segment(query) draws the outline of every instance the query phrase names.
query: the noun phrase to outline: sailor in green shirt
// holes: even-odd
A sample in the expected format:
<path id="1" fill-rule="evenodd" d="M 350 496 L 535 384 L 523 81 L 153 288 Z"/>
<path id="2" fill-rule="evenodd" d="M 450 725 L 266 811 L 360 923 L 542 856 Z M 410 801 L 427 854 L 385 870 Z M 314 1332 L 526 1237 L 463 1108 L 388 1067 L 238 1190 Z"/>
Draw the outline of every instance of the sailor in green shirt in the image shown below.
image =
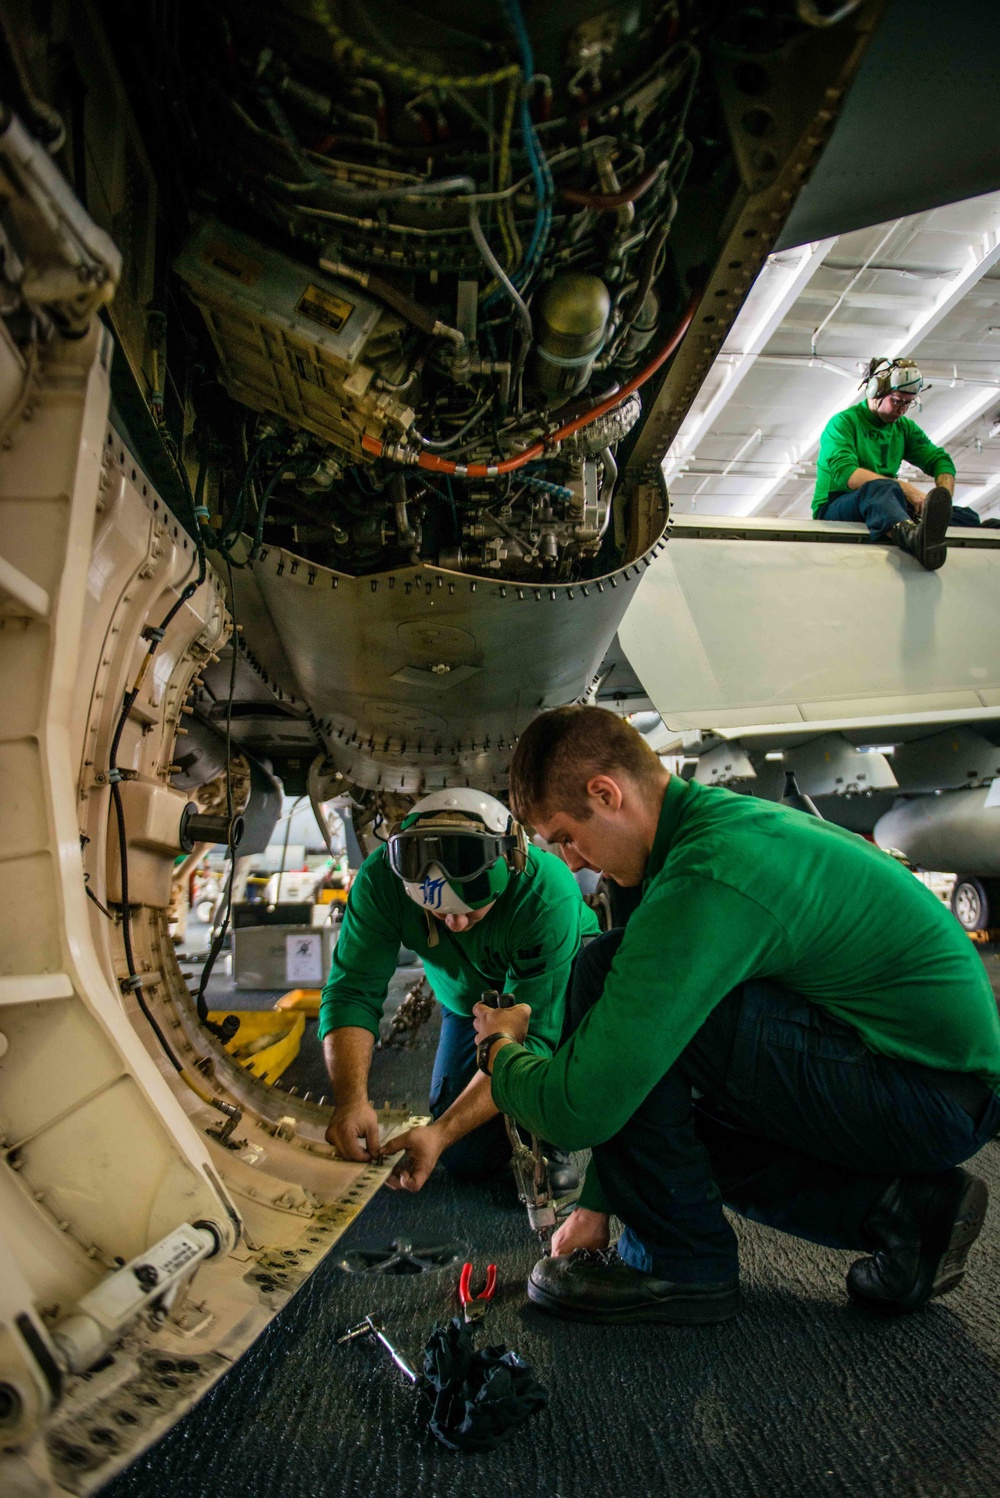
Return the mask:
<path id="1" fill-rule="evenodd" d="M 928 570 L 937 570 L 947 558 L 946 533 L 948 526 L 980 526 L 981 518 L 972 508 L 953 505 L 955 466 L 947 452 L 935 444 L 906 413 L 916 401 L 925 381 L 916 365 L 909 359 L 871 359 L 864 383 L 865 399 L 832 417 L 821 436 L 812 509 L 816 519 L 865 522 L 874 540 L 884 539 L 913 555 Z M 934 486 L 927 491 L 897 476 L 904 459 L 934 478 Z"/>
<path id="2" fill-rule="evenodd" d="M 401 944 L 417 953 L 444 1014 L 431 1087 L 430 1109 L 435 1122 L 394 1139 L 393 1148 L 407 1151 L 388 1184 L 419 1191 L 439 1159 L 454 1173 L 472 1179 L 495 1173 L 510 1157 L 509 1141 L 486 1080 L 476 1069 L 472 1010 L 486 989 L 507 990 L 531 1007 L 532 1019 L 525 1041 L 529 1053 L 549 1056 L 560 1040 L 570 970 L 583 937 L 598 932 L 597 918 L 584 904 L 574 876 L 559 857 L 532 847 L 503 804 L 483 792 L 462 788 L 437 792 L 420 801 L 382 847 L 366 860 L 352 885 L 328 981 L 322 993 L 319 1029 L 336 1105 L 326 1136 L 344 1158 L 364 1160 L 379 1154 L 379 1123 L 368 1097 L 368 1072 L 383 1005 Z M 580 1184 L 576 1170 L 564 1155 L 549 1150 L 552 1189 L 563 1196 Z"/>
<path id="3" fill-rule="evenodd" d="M 1000 1130 L 1000 1019 L 981 961 L 951 913 L 897 861 L 854 834 L 790 808 L 670 776 L 633 727 L 600 708 L 563 708 L 538 716 L 519 739 L 510 773 L 514 814 L 561 848 L 571 868 L 599 868 L 626 888 L 642 884 L 644 893 L 627 926 L 591 942 L 578 959 L 568 1002 L 568 1040 L 548 1059 L 523 1048 L 527 1009 L 476 1010 L 482 1066 L 491 1070 L 493 1099 L 520 1123 L 569 1149 L 593 1148 L 593 1160 L 577 1207 L 531 1275 L 529 1297 L 555 1314 L 598 1320 L 716 1321 L 736 1313 L 739 1300 L 736 1240 L 722 1207 L 818 1243 L 865 1252 L 848 1273 L 847 1292 L 860 1306 L 898 1315 L 957 1285 L 986 1210 L 986 1184 L 957 1167 Z M 608 1254 L 610 1212 L 625 1224 L 616 1254 Z"/>

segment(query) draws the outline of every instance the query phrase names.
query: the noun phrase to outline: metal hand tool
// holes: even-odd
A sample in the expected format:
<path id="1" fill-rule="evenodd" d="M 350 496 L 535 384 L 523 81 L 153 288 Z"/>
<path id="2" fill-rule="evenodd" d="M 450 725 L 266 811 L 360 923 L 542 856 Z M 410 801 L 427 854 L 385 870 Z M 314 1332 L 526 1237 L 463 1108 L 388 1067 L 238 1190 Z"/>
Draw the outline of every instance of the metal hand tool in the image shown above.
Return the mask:
<path id="1" fill-rule="evenodd" d="M 532 1134 L 530 1148 L 523 1140 L 513 1119 L 504 1114 L 504 1119 L 512 1151 L 512 1165 L 520 1200 L 526 1208 L 531 1229 L 538 1236 L 543 1252 L 547 1254 L 556 1224 L 556 1211 L 548 1174 L 548 1168 L 538 1136 Z M 481 1000 L 486 1007 L 504 1009 L 513 1007 L 517 1002 L 514 995 L 488 990 L 482 993 Z"/>
<path id="2" fill-rule="evenodd" d="M 472 1295 L 471 1284 L 473 1265 L 467 1261 L 462 1268 L 459 1282 L 458 1295 L 462 1308 L 464 1323 L 469 1324 L 480 1321 L 489 1308 L 495 1291 L 497 1278 L 497 1267 L 494 1263 L 487 1266 L 485 1288 L 476 1296 Z"/>
<path id="3" fill-rule="evenodd" d="M 384 1331 L 384 1324 L 380 1318 L 369 1315 L 360 1323 L 350 1328 L 336 1340 L 338 1346 L 363 1337 L 374 1337 L 388 1353 L 394 1363 L 412 1383 L 418 1382 L 418 1375 L 406 1359 L 390 1342 Z"/>

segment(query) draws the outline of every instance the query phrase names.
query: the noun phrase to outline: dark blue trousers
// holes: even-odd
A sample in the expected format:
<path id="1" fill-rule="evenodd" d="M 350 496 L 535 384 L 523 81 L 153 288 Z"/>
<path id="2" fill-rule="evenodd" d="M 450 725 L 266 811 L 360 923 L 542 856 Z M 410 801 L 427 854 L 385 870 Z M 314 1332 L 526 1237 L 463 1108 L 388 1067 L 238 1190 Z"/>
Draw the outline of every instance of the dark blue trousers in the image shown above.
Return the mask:
<path id="1" fill-rule="evenodd" d="M 856 490 L 846 492 L 828 501 L 818 510 L 815 518 L 833 521 L 861 521 L 867 525 L 873 539 L 879 539 L 887 530 L 900 521 L 913 518 L 898 481 L 889 479 L 869 480 Z M 952 505 L 951 524 L 955 526 L 978 526 L 982 523 L 979 514 L 969 507 Z"/>
<path id="2" fill-rule="evenodd" d="M 475 1033 L 472 1020 L 443 1009 L 441 1032 L 433 1069 L 430 1096 L 430 1112 L 436 1120 L 447 1110 L 477 1074 Z M 440 1163 L 457 1178 L 469 1180 L 483 1179 L 499 1172 L 510 1159 L 511 1149 L 502 1116 L 497 1116 L 472 1131 L 442 1153 Z"/>
<path id="3" fill-rule="evenodd" d="M 872 1250 L 862 1224 L 891 1181 L 901 1175 L 939 1173 L 968 1159 L 1000 1130 L 1000 1099 L 988 1098 L 976 1120 L 937 1085 L 944 1073 L 874 1054 L 853 1029 L 833 1019 L 815 1004 L 769 980 L 753 980 L 736 987 L 716 1007 L 684 1051 L 618 1134 L 593 1150 L 593 1165 L 611 1208 L 625 1226 L 618 1252 L 632 1266 L 681 1283 L 713 1283 L 736 1277 L 738 1244 L 722 1210 L 724 1204 L 743 1216 L 806 1239 L 837 1248 Z M 600 994 L 624 932 L 615 929 L 594 940 L 576 959 L 568 1000 L 567 1031 L 576 1027 Z"/>

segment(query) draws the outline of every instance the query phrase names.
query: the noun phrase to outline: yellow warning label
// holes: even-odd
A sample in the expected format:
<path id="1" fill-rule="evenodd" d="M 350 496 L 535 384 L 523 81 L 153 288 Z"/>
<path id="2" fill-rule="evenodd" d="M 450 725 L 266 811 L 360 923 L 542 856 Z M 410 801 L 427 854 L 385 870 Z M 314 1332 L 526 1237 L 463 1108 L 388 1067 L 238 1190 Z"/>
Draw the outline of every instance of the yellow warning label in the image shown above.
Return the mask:
<path id="1" fill-rule="evenodd" d="M 344 325 L 353 309 L 354 304 L 311 284 L 297 303 L 297 310 L 304 316 L 334 331 L 339 331 Z"/>
<path id="2" fill-rule="evenodd" d="M 223 240 L 211 240 L 205 244 L 202 254 L 208 264 L 232 276 L 245 285 L 254 286 L 260 278 L 262 265 Z"/>

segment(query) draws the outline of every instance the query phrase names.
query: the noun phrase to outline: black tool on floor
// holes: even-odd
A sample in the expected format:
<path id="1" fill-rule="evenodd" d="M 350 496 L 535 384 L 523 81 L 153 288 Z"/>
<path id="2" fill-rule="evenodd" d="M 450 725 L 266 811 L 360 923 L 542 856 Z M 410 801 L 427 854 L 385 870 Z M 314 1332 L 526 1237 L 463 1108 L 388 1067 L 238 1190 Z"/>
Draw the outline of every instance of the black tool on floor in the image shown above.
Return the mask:
<path id="1" fill-rule="evenodd" d="M 462 1260 L 468 1251 L 468 1245 L 457 1241 L 442 1244 L 418 1245 L 405 1238 L 396 1238 L 386 1247 L 353 1249 L 331 1262 L 343 1272 L 364 1272 L 383 1275 L 403 1275 L 416 1274 L 448 1268 Z"/>

